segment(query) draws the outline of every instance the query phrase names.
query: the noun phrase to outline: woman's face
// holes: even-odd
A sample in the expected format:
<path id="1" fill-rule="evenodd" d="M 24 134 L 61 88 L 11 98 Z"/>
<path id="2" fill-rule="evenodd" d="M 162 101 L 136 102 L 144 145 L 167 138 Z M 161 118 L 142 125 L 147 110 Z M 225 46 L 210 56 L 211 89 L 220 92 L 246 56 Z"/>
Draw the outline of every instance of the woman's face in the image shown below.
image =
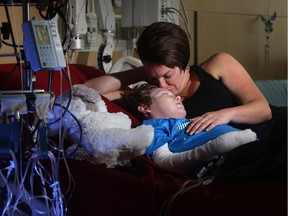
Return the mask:
<path id="1" fill-rule="evenodd" d="M 165 89 L 171 92 L 175 95 L 182 95 L 181 93 L 188 84 L 190 74 L 183 71 L 181 71 L 179 67 L 170 68 L 166 66 L 148 62 L 144 62 L 143 65 L 151 83 L 156 85 L 161 88 Z"/>
<path id="2" fill-rule="evenodd" d="M 175 96 L 174 94 L 167 90 L 160 88 L 155 88 L 150 91 L 151 102 L 152 102 L 148 109 L 148 113 L 147 113 L 149 118 L 184 118 L 186 115 L 186 111 L 182 103 L 180 96 Z"/>

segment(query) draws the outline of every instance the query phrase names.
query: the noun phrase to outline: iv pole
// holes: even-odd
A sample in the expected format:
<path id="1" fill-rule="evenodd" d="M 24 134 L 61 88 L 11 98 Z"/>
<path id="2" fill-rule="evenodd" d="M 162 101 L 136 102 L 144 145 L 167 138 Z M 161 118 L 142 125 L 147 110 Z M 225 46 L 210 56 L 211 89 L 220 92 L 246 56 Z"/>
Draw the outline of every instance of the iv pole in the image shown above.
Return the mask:
<path id="1" fill-rule="evenodd" d="M 32 91 L 32 72 L 30 68 L 29 62 L 24 57 L 24 73 L 23 86 L 24 90 L 28 90 Z M 22 17 L 23 23 L 29 21 L 29 9 L 30 5 L 29 4 L 29 0 L 22 0 Z"/>

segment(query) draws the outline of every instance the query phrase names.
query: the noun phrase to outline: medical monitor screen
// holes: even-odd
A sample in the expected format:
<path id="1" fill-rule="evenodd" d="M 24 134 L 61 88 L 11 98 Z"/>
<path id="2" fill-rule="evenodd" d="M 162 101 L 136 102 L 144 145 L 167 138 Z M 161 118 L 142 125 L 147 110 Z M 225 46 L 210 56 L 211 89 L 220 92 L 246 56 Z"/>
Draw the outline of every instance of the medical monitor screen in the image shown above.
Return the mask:
<path id="1" fill-rule="evenodd" d="M 51 45 L 51 43 L 48 30 L 46 25 L 35 25 L 36 35 L 37 44 L 40 45 Z"/>

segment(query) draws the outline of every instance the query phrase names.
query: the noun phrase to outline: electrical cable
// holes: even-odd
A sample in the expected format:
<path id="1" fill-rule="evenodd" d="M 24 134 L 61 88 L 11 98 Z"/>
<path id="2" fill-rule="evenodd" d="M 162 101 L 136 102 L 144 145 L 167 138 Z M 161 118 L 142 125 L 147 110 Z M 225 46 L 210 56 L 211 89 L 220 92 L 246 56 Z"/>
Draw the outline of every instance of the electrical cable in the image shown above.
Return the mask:
<path id="1" fill-rule="evenodd" d="M 60 186 L 58 179 L 58 167 L 55 158 L 51 152 L 47 152 L 51 161 L 52 174 L 50 175 L 48 171 L 41 164 L 39 160 L 39 148 L 34 148 L 32 156 L 26 161 L 25 166 L 18 166 L 22 161 L 17 162 L 17 157 L 11 149 L 10 154 L 12 159 L 10 162 L 10 166 L 6 168 L 7 172 L 7 178 L 3 174 L 3 169 L 0 170 L 0 186 L 5 188 L 7 196 L 6 199 L 5 207 L 3 207 L 3 216 L 18 215 L 31 215 L 29 212 L 27 214 L 27 208 L 28 206 L 33 213 L 32 215 L 46 215 L 50 212 L 54 212 L 53 216 L 64 215 L 64 213 L 67 209 L 65 203 L 65 199 L 63 194 L 61 193 Z M 40 196 L 34 195 L 33 189 L 35 185 L 34 184 L 34 177 L 39 176 L 42 182 L 43 190 L 43 195 Z M 30 179 L 30 185 L 32 193 L 28 193 L 25 187 L 25 182 L 28 176 L 28 171 L 30 167 L 37 172 L 31 172 Z M 53 197 L 49 197 L 48 193 L 45 192 L 47 183 L 51 188 Z M 46 208 L 41 201 L 45 200 Z M 26 206 L 24 210 L 22 208 L 24 203 Z M 22 167 L 24 170 L 22 174 Z M 42 171 L 46 174 L 44 176 Z M 10 180 L 10 176 L 13 177 Z M 34 175 L 37 173 L 39 175 Z"/>
<path id="2" fill-rule="evenodd" d="M 0 170 L 0 187 L 4 188 L 7 195 L 6 196 L 6 202 L 5 204 L 5 199 L 1 197 L 1 198 L 3 202 L 3 208 L 1 210 L 1 215 L 5 215 L 4 214 L 7 210 L 12 202 L 13 198 L 13 194 L 11 193 L 8 181 L 9 178 L 13 169 L 15 169 L 15 165 L 13 161 L 10 160 L 10 165 Z M 3 173 L 3 171 L 5 171 L 7 170 L 6 178 L 5 175 Z"/>
<path id="3" fill-rule="evenodd" d="M 39 160 L 39 149 L 34 148 L 34 154 L 32 154 L 32 157 L 28 158 L 28 163 L 18 166 L 16 157 L 12 151 L 10 151 L 13 161 L 14 167 L 20 167 L 15 169 L 16 174 L 13 173 L 14 180 L 12 183 L 9 179 L 5 185 L 5 188 L 7 188 L 7 199 L 5 209 L 3 215 L 7 216 L 16 214 L 23 215 L 27 215 L 18 207 L 23 206 L 22 203 L 28 205 L 34 213 L 32 215 L 46 214 L 48 208 L 48 212 L 55 212 L 55 215 L 60 215 L 59 212 L 62 212 L 64 208 L 60 205 L 64 204 L 64 197 L 60 193 L 60 186 L 58 185 L 52 188 L 54 190 L 53 195 L 55 196 L 53 199 L 43 192 L 44 196 L 34 196 L 34 194 L 28 194 L 28 193 L 24 186 L 24 183 L 27 178 L 28 168 L 33 164 L 32 166 L 36 166 L 35 161 Z M 32 173 L 30 176 L 31 188 L 33 193 L 34 182 L 32 179 L 36 176 Z M 41 209 L 37 208 L 39 205 L 40 199 L 46 201 L 46 205 L 45 209 L 42 204 Z M 36 128 L 32 130 L 32 134 L 36 134 L 38 122 Z M 56 172 L 59 170 L 54 167 L 53 165 L 52 172 Z M 38 173 L 41 179 L 45 179 L 42 173 Z M 22 164 L 22 159 L 23 158 L 19 157 L 19 164 Z M 25 168 L 23 175 L 22 173 L 22 168 Z M 44 175 L 51 179 L 47 173 Z M 54 174 L 54 179 L 58 177 L 58 176 Z M 59 202 L 54 199 L 62 199 Z M 43 183 L 43 190 L 46 190 L 44 185 Z M 20 124 L 25 126 L 25 122 Z M 26 162 L 27 157 L 24 158 Z M 28 216 L 32 214 L 27 213 Z M 21 152 L 19 156 L 22 156 Z M 44 181 L 48 183 L 48 180 Z M 57 210 L 53 209 L 57 207 Z M 53 203 L 58 202 L 58 204 Z M 36 203 L 35 205 L 32 203 Z M 33 151 L 33 149 L 30 150 Z"/>
<path id="4" fill-rule="evenodd" d="M 169 216 L 171 212 L 171 208 L 173 207 L 173 203 L 183 194 L 188 191 L 196 188 L 200 186 L 202 184 L 199 182 L 190 186 L 187 186 L 188 184 L 192 182 L 192 180 L 188 180 L 184 182 L 179 190 L 167 199 L 161 207 L 160 211 L 159 216 Z"/>
<path id="5" fill-rule="evenodd" d="M 59 139 L 58 143 L 60 148 L 56 148 L 56 143 L 53 145 L 55 146 L 54 150 L 58 150 L 58 152 L 63 154 L 63 156 L 58 155 L 57 159 L 61 159 L 57 161 L 59 162 L 61 160 L 64 164 L 67 172 L 68 180 L 68 187 L 63 195 L 67 196 L 67 200 L 69 201 L 70 200 L 75 189 L 75 181 L 72 175 L 66 159 L 73 156 L 78 149 L 82 142 L 82 128 L 77 118 L 69 111 L 68 106 L 65 107 L 65 106 L 61 104 L 55 103 L 54 106 L 59 106 L 72 116 L 75 120 L 79 127 L 80 134 L 79 138 L 79 142 L 76 149 L 72 152 L 70 154 L 66 154 L 62 149 L 63 149 L 64 138 L 60 138 L 62 137 L 62 127 L 61 125 L 62 119 L 65 115 L 61 115 L 59 120 L 61 120 L 59 123 L 60 124 L 59 131 Z M 67 67 L 68 73 L 64 75 L 71 81 L 70 76 L 69 63 Z M 62 88 L 63 88 L 62 83 L 62 74 L 61 72 L 60 93 L 61 94 L 63 93 Z M 70 93 L 72 96 L 72 86 L 70 86 Z M 54 143 L 50 139 L 50 144 Z M 67 53 L 66 56 L 67 58 Z"/>
<path id="6" fill-rule="evenodd" d="M 169 216 L 174 202 L 183 194 L 188 191 L 196 188 L 202 185 L 207 185 L 211 183 L 215 180 L 215 175 L 218 173 L 217 168 L 221 166 L 224 161 L 224 156 L 221 156 L 214 159 L 211 161 L 200 170 L 197 174 L 197 183 L 190 179 L 184 182 L 179 190 L 167 199 L 165 202 L 161 207 L 160 212 L 160 216 Z M 194 183 L 193 185 L 189 186 L 187 186 L 190 182 Z"/>
<path id="7" fill-rule="evenodd" d="M 12 29 L 11 21 L 9 12 L 7 2 L 7 0 L 5 0 L 4 3 L 4 7 L 6 15 L 6 16 L 8 23 L 10 29 Z M 17 52 L 16 45 L 16 44 L 14 36 L 13 31 L 11 31 L 11 39 L 13 44 L 14 50 L 15 55 Z M 19 56 L 16 55 L 16 59 L 17 63 L 21 63 L 20 62 Z"/>
<path id="8" fill-rule="evenodd" d="M 7 46 L 12 47 L 19 47 L 23 48 L 23 45 L 15 45 L 8 43 L 3 40 L 2 39 L 2 43 Z"/>
<path id="9" fill-rule="evenodd" d="M 62 120 L 64 116 L 64 113 L 60 116 L 59 121 L 60 119 L 59 126 L 60 124 L 59 131 L 59 142 L 58 140 L 59 146 L 59 151 L 58 149 L 59 154 L 57 158 L 61 160 L 64 164 L 67 172 L 68 178 L 68 187 L 65 193 L 64 192 L 65 196 L 70 196 L 66 199 L 70 200 L 75 189 L 75 181 L 72 175 L 66 159 L 67 158 L 71 156 L 73 156 L 74 152 L 68 155 L 65 153 L 63 149 L 64 149 L 63 145 L 64 141 L 64 136 L 62 139 Z M 69 82 L 69 88 L 70 86 L 69 94 L 70 92 L 69 99 L 69 107 L 67 104 L 65 108 L 62 104 L 63 103 L 60 104 L 65 110 L 67 112 L 74 118 L 79 126 L 80 133 L 79 142 L 75 151 L 75 153 L 82 142 L 82 128 L 79 121 L 78 120 L 69 110 L 69 108 L 71 101 L 73 93 L 73 86 L 72 88 L 70 69 L 67 54 L 66 52 L 67 72 L 68 73 L 64 73 Z M 63 88 L 62 73 L 60 73 L 60 95 L 64 94 L 63 93 Z M 60 156 L 60 153 L 63 153 L 64 157 Z M 59 164 L 60 160 L 58 160 Z"/>
<path id="10" fill-rule="evenodd" d="M 61 4 L 60 4 L 59 8 L 61 8 L 66 5 L 69 1 L 70 0 L 66 0 Z"/>
<path id="11" fill-rule="evenodd" d="M 67 31 L 69 27 L 66 21 L 65 15 L 63 13 L 58 6 L 56 9 L 56 12 L 63 21 L 64 23 L 64 34 L 63 34 L 64 36 L 62 42 L 62 47 L 64 47 L 65 42 L 66 44 L 67 38 Z M 68 50 L 64 50 L 64 54 L 66 51 Z"/>
<path id="12" fill-rule="evenodd" d="M 71 199 L 73 194 L 75 190 L 75 181 L 71 172 L 68 164 L 66 158 L 65 158 L 61 161 L 63 161 L 67 172 L 68 178 L 68 186 L 67 190 L 62 194 L 67 198 L 65 199 L 67 203 L 68 203 L 70 199 Z M 70 192 L 70 196 L 69 194 Z"/>
<path id="13" fill-rule="evenodd" d="M 8 168 L 7 176 L 6 177 L 0 172 L 2 179 L 4 182 L 6 190 L 7 196 L 6 204 L 2 212 L 2 214 L 3 216 L 10 215 L 9 211 L 15 211 L 18 201 L 17 203 L 17 198 L 15 202 L 14 199 L 14 195 L 16 195 L 16 194 L 20 196 L 22 195 L 22 193 L 20 185 L 20 180 L 18 171 L 19 169 L 16 157 L 13 151 L 10 150 L 10 155 L 12 159 L 10 161 L 10 165 Z M 13 175 L 13 181 L 11 180 L 9 180 L 11 175 L 12 177 Z M 14 200 L 14 204 L 13 202 Z"/>
<path id="14" fill-rule="evenodd" d="M 37 4 L 36 7 L 38 10 L 39 15 L 44 19 L 45 19 L 45 15 L 43 15 L 42 11 L 45 9 L 42 9 L 40 4 Z"/>
<path id="15" fill-rule="evenodd" d="M 22 56 L 20 51 L 20 53 L 16 52 L 18 54 L 16 58 L 17 62 L 19 66 L 20 73 L 21 85 L 21 90 L 23 90 L 24 83 L 23 80 L 22 62 Z M 16 44 L 13 32 L 12 29 L 12 27 L 11 22 L 9 17 L 9 21 L 10 25 L 9 23 L 11 30 L 11 35 L 12 41 L 14 45 L 14 51 L 16 48 L 16 46 L 18 46 L 18 51 L 21 48 L 20 45 L 17 45 Z M 18 18 L 17 20 L 16 14 L 17 14 L 14 9 L 14 5 L 12 3 L 12 9 L 14 21 L 14 26 L 18 26 L 18 22 L 17 24 Z M 15 29 L 16 33 L 15 35 L 18 43 L 17 44 L 19 44 L 19 33 L 17 28 Z M 8 7 L 7 10 L 8 12 Z"/>
<path id="16" fill-rule="evenodd" d="M 58 157 L 60 157 L 60 154 L 63 149 L 64 151 L 64 147 L 65 135 L 66 131 L 65 129 L 63 134 L 62 131 L 62 120 L 64 116 L 61 115 L 60 117 L 59 128 L 59 138 L 58 142 L 59 146 Z M 63 81 L 62 74 L 61 72 L 60 77 L 60 81 L 61 79 L 60 86 L 60 92 L 62 96 L 63 94 L 63 84 L 62 79 Z M 68 102 L 72 100 L 73 92 L 72 84 L 71 84 L 69 93 L 71 94 L 68 96 L 72 97 L 68 99 Z M 69 63 L 67 66 L 68 73 L 67 74 L 68 79 L 71 81 L 70 71 L 69 68 Z M 64 111 L 68 112 L 70 105 L 69 103 L 69 106 L 66 107 Z M 63 99 L 61 96 L 61 100 L 60 103 L 63 104 Z"/>
<path id="17" fill-rule="evenodd" d="M 55 199 L 56 203 L 55 205 L 57 205 L 52 209 L 56 210 L 56 215 L 59 216 L 57 215 L 61 216 L 63 212 L 63 198 L 61 194 L 61 191 L 59 185 L 59 179 L 58 172 L 52 172 L 52 184 L 49 186 L 53 188 L 53 199 Z M 48 155 L 51 161 L 51 165 L 52 171 L 55 170 L 59 170 L 59 165 L 56 161 L 55 157 L 54 156 L 50 151 L 48 154 Z"/>
<path id="18" fill-rule="evenodd" d="M 55 120 L 51 121 L 53 122 L 49 122 L 46 124 L 50 125 L 60 121 L 62 117 L 63 118 L 65 116 L 70 105 L 72 100 L 72 90 L 73 88 L 71 80 L 67 73 L 62 69 L 61 71 L 65 76 L 67 79 L 69 83 L 69 98 L 65 108 L 63 112 L 60 117 Z"/>
<path id="19" fill-rule="evenodd" d="M 192 37 L 192 32 L 191 27 L 188 16 L 187 15 L 186 8 L 184 4 L 183 0 L 180 0 L 181 4 L 184 14 L 185 19 L 187 23 L 187 30 L 189 33 L 191 39 Z"/>
<path id="20" fill-rule="evenodd" d="M 79 147 L 83 145 L 81 144 L 82 142 L 83 130 L 81 125 L 79 121 L 75 115 L 68 110 L 67 111 L 76 122 L 78 126 L 79 130 L 79 140 L 77 144 L 77 148 L 71 153 L 70 154 L 65 156 L 65 158 L 68 158 L 74 156 Z M 66 109 L 66 107 L 60 104 L 56 103 L 55 102 L 54 106 L 58 106 L 64 109 Z M 62 156 L 61 158 L 63 159 Z"/>
<path id="21" fill-rule="evenodd" d="M 68 187 L 64 193 L 62 194 L 66 197 L 67 203 L 70 200 L 75 189 L 75 181 L 72 175 L 68 164 L 66 159 L 70 157 L 74 156 L 74 154 L 77 150 L 79 147 L 78 145 L 77 148 L 71 153 L 69 155 L 65 153 L 65 156 L 61 157 L 58 156 L 57 159 L 60 159 L 64 164 L 67 172 L 68 178 Z M 52 143 L 54 143 L 54 146 L 58 146 L 57 145 L 54 141 L 50 140 L 49 142 Z M 56 149 L 58 151 L 60 150 L 55 148 L 57 147 L 54 147 L 51 152 Z M 69 194 L 70 192 L 70 196 Z"/>
<path id="22" fill-rule="evenodd" d="M 26 191 L 25 188 L 24 182 L 28 173 L 28 168 L 30 167 L 31 161 L 32 160 L 28 160 L 28 162 L 25 167 L 24 174 L 20 177 L 21 181 L 20 181 L 19 185 L 16 185 L 18 191 L 16 199 L 14 202 L 13 207 L 12 215 L 14 215 L 14 211 L 16 210 L 18 205 L 20 202 L 21 199 L 22 201 L 24 197 L 24 202 L 28 200 L 29 199 L 26 194 L 25 191 Z M 11 150 L 11 154 L 13 154 L 14 156 L 14 154 Z M 16 172 L 17 172 L 16 168 L 15 171 Z"/>
<path id="23" fill-rule="evenodd" d="M 53 4 L 54 2 L 48 6 L 45 17 L 43 18 L 46 20 L 51 20 L 55 17 L 57 13 L 56 14 L 56 9 L 57 5 Z"/>
<path id="24" fill-rule="evenodd" d="M 178 15 L 179 19 L 180 17 L 184 23 L 188 33 L 189 38 L 192 39 L 192 34 L 193 36 L 192 31 L 189 23 L 189 19 L 188 21 L 179 10 L 173 7 L 167 7 L 166 9 L 165 7 L 164 13 L 173 13 L 177 15 Z"/>
<path id="25" fill-rule="evenodd" d="M 64 23 L 64 32 L 62 42 L 62 46 L 63 48 L 67 40 L 67 36 L 68 28 L 70 33 L 70 29 L 67 23 L 65 16 L 62 11 L 61 8 L 61 7 L 65 6 L 68 2 L 69 1 L 65 1 L 65 2 L 60 5 L 59 4 L 61 3 L 57 2 L 54 2 L 48 5 L 48 7 L 46 10 L 42 8 L 40 4 L 37 4 L 36 7 L 38 10 L 39 14 L 43 19 L 47 20 L 51 20 L 58 14 Z M 63 49 L 64 54 L 67 50 L 68 49 Z M 46 13 L 44 16 L 43 11 L 46 11 Z"/>
<path id="26" fill-rule="evenodd" d="M 36 151 L 32 157 L 30 157 L 34 159 L 34 163 L 32 167 L 35 172 L 32 172 L 33 180 L 30 176 L 30 182 L 32 189 L 34 185 L 33 181 L 34 178 L 39 177 L 41 181 L 43 191 L 41 192 L 45 195 L 35 195 L 30 198 L 30 199 L 34 201 L 30 203 L 32 204 L 31 208 L 37 213 L 36 215 L 40 214 L 50 215 L 52 211 L 53 212 L 55 213 L 51 215 L 59 216 L 63 215 L 63 212 L 59 211 L 55 212 L 56 210 L 55 211 L 56 206 L 55 206 L 54 202 L 58 202 L 55 198 L 55 193 L 61 194 L 61 190 L 53 191 L 53 187 L 51 190 L 51 185 L 59 180 L 58 177 L 58 167 L 54 165 L 55 163 L 55 158 L 51 152 L 48 152 L 48 157 L 51 161 L 51 174 L 47 171 L 45 167 L 41 164 L 39 159 L 39 155 L 36 149 Z M 43 199 L 46 207 L 45 209 L 43 203 L 41 203 L 42 205 L 41 204 L 42 209 L 39 208 L 39 202 Z M 63 195 L 60 199 L 64 199 Z M 36 205 L 32 205 L 34 203 Z M 59 202 L 62 203 L 64 202 Z"/>
<path id="27" fill-rule="evenodd" d="M 5 184 L 6 193 L 8 198 L 6 202 L 5 211 L 7 214 L 11 212 L 20 215 L 31 215 L 23 212 L 18 208 L 20 204 L 25 202 L 25 199 L 29 199 L 31 204 L 26 203 L 36 215 L 41 213 L 43 215 L 43 209 L 39 209 L 33 206 L 34 200 L 44 200 L 46 203 L 46 208 L 50 213 L 50 209 L 55 215 L 64 215 L 66 208 L 64 196 L 61 194 L 60 185 L 58 181 L 58 177 L 59 159 L 64 159 L 67 172 L 69 177 L 69 187 L 66 192 L 68 194 L 72 188 L 74 192 L 74 180 L 67 163 L 66 158 L 74 154 L 74 152 L 68 155 L 65 155 L 62 147 L 59 148 L 59 154 L 64 154 L 64 157 L 57 157 L 57 162 L 54 156 L 49 150 L 48 155 L 51 161 L 52 171 L 52 175 L 42 166 L 40 166 L 39 157 L 39 149 L 37 149 L 37 140 L 29 145 L 29 151 L 35 153 L 32 153 L 31 157 L 27 158 L 28 154 L 24 157 L 20 154 L 18 164 L 16 156 L 12 156 L 14 163 L 14 170 L 12 182 L 3 181 Z M 43 196 L 33 196 L 28 194 L 24 186 L 24 182 L 27 178 L 28 168 L 35 171 L 31 171 L 30 180 L 31 185 L 30 186 L 33 193 L 34 179 L 36 175 L 43 181 Z M 69 83 L 70 93 L 68 102 L 66 106 L 62 106 L 64 110 L 59 119 L 48 123 L 49 125 L 57 122 L 63 118 L 68 111 L 71 114 L 68 109 L 70 105 L 72 97 L 72 83 L 70 77 L 69 67 L 68 69 L 69 76 L 63 69 L 61 71 L 66 77 Z M 59 9 L 59 7 L 54 8 L 51 5 L 45 16 L 41 13 L 43 9 L 39 8 L 40 13 L 47 18 L 51 18 L 57 14 L 58 11 L 60 17 L 65 21 L 65 17 Z M 21 135 L 23 132 L 23 126 L 24 124 L 29 131 L 29 136 L 39 136 L 37 133 L 40 123 L 39 118 L 34 128 L 29 128 L 28 120 L 21 123 Z M 75 150 L 76 151 L 80 145 L 82 138 L 82 129 L 80 124 L 75 116 L 71 118 L 74 118 L 79 126 L 80 134 L 79 142 Z M 21 64 L 17 64 L 16 64 L 10 72 L 0 81 L 2 82 L 8 78 L 18 65 L 20 65 L 20 69 L 22 69 Z M 45 192 L 47 183 L 53 192 L 51 199 Z M 71 28 L 66 28 L 65 35 L 62 44 L 66 43 L 67 33 L 67 29 L 69 29 L 69 34 L 71 33 L 70 29 Z M 16 193 L 21 195 L 15 198 L 16 192 L 12 190 L 11 186 L 18 185 L 14 189 L 19 189 Z M 2 177 L 5 179 L 1 169 L 0 176 L 0 182 L 2 185 Z M 11 45 L 16 49 L 17 47 L 21 47 L 21 45 Z M 69 1 L 65 1 L 60 7 L 64 6 Z M 64 27 L 68 27 L 67 22 Z M 62 91 L 62 81 L 61 84 L 61 93 Z M 24 166 L 25 170 L 21 173 Z M 59 145 L 63 144 L 62 140 Z M 20 173 L 17 173 L 19 169 Z M 9 23 L 11 24 L 9 18 Z"/>
<path id="28" fill-rule="evenodd" d="M 173 15 L 171 15 L 171 13 L 166 13 L 167 16 L 172 23 L 176 23 L 175 19 Z M 173 14 L 174 13 L 172 13 L 172 14 Z"/>

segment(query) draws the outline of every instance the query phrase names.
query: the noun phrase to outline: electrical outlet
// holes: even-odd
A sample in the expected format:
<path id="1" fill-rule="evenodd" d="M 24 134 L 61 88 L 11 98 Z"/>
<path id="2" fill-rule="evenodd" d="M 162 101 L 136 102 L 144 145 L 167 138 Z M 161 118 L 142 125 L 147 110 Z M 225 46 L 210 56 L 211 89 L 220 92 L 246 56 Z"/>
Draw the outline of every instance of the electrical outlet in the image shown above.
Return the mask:
<path id="1" fill-rule="evenodd" d="M 86 36 L 86 43 L 89 44 L 95 44 L 97 39 L 96 36 L 97 38 L 97 15 L 94 13 L 90 13 L 86 15 L 86 17 L 88 29 Z"/>
<path id="2" fill-rule="evenodd" d="M 120 8 L 121 8 L 121 0 L 113 0 L 112 2 L 113 6 Z"/>
<path id="3" fill-rule="evenodd" d="M 96 36 L 97 38 L 96 32 L 87 32 L 86 36 L 86 40 L 87 44 L 95 44 L 96 42 Z"/>

